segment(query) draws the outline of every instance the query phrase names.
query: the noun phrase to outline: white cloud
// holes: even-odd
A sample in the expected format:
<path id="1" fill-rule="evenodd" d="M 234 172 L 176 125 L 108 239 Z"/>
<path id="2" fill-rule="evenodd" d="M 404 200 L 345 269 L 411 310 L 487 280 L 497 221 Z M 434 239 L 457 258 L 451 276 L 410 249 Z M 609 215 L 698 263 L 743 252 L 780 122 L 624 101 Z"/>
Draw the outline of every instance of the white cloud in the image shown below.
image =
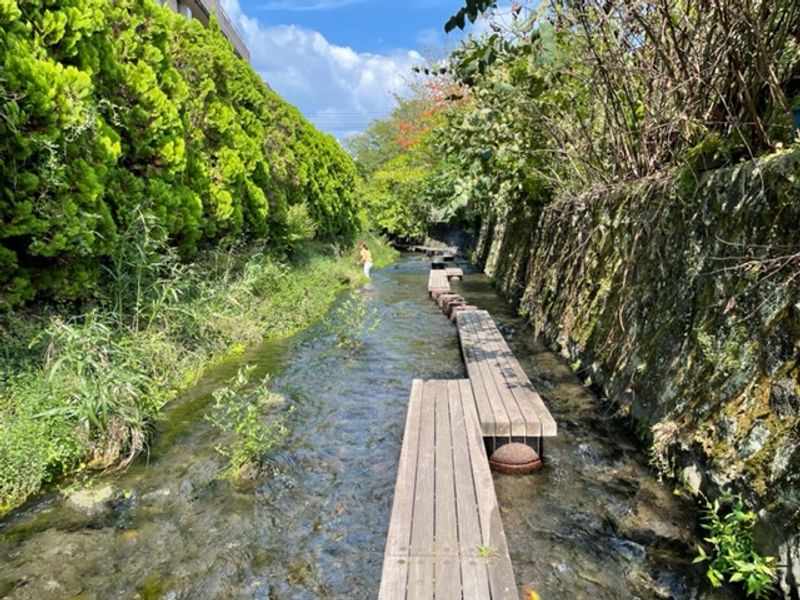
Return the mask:
<path id="1" fill-rule="evenodd" d="M 251 55 L 251 64 L 270 86 L 298 108 L 322 129 L 341 139 L 348 134 L 362 130 L 374 119 L 386 116 L 393 105 L 395 95 L 404 93 L 411 67 L 423 61 L 421 55 L 413 50 L 398 50 L 385 54 L 359 53 L 348 47 L 334 45 L 318 32 L 292 25 L 267 26 L 243 13 L 237 0 L 222 0 L 223 8 L 240 31 Z M 315 4 L 333 4 L 332 0 Z"/>
<path id="2" fill-rule="evenodd" d="M 417 43 L 424 47 L 436 47 L 444 44 L 445 36 L 441 30 L 433 28 L 429 28 L 419 32 L 416 39 Z"/>

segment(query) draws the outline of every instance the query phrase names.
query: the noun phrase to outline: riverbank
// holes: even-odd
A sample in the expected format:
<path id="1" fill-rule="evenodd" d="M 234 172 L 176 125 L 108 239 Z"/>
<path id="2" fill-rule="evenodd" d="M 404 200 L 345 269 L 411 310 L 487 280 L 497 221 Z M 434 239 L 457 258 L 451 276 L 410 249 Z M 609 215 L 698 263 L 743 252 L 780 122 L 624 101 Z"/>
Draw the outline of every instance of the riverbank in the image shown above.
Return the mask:
<path id="1" fill-rule="evenodd" d="M 104 296 L 85 306 L 50 306 L 37 312 L 5 314 L 0 325 L 0 457 L 0 516 L 23 501 L 46 483 L 66 473 L 127 464 L 146 447 L 153 425 L 164 406 L 182 390 L 193 384 L 208 367 L 242 352 L 246 346 L 289 335 L 321 318 L 339 292 L 362 281 L 357 250 L 316 244 L 303 246 L 284 259 L 273 258 L 257 247 L 212 251 L 188 265 L 169 255 L 155 265 L 127 270 L 125 279 L 112 277 Z M 397 254 L 377 237 L 367 237 L 377 268 L 390 263 Z"/>
<path id="2" fill-rule="evenodd" d="M 800 398 L 798 347 L 800 292 L 798 285 L 798 183 L 800 152 L 794 147 L 756 161 L 704 173 L 697 182 L 685 175 L 644 181 L 578 197 L 568 197 L 527 213 L 509 211 L 485 222 L 476 255 L 505 295 L 520 302 L 520 309 L 533 325 L 533 332 L 568 359 L 583 379 L 601 388 L 608 408 L 633 423 L 641 440 L 650 447 L 654 466 L 694 494 L 715 497 L 725 491 L 740 492 L 759 516 L 756 532 L 761 553 L 780 557 L 783 593 L 795 598 L 800 584 L 797 491 L 800 468 L 797 433 Z"/>

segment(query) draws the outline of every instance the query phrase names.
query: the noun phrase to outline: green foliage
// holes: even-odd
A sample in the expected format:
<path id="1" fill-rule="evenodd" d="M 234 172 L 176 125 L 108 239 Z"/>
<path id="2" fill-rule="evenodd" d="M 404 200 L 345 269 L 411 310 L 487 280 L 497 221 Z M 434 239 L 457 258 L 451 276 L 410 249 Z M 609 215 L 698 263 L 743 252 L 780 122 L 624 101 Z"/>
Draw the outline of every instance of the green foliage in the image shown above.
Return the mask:
<path id="1" fill-rule="evenodd" d="M 102 288 L 98 291 L 103 306 L 108 307 L 109 314 L 114 317 L 119 327 L 135 330 L 148 329 L 158 320 L 169 318 L 164 309 L 175 302 L 186 291 L 182 284 L 186 284 L 189 267 L 181 261 L 175 248 L 169 246 L 167 232 L 158 218 L 137 206 L 133 208 L 132 215 L 126 227 L 119 234 L 119 240 L 112 250 L 107 264 L 103 265 Z"/>
<path id="2" fill-rule="evenodd" d="M 283 397 L 269 389 L 269 376 L 253 386 L 249 385 L 253 367 L 244 367 L 224 386 L 214 391 L 213 396 L 215 401 L 213 411 L 206 417 L 218 430 L 232 437 L 229 443 L 216 446 L 216 450 L 230 461 L 226 471 L 231 477 L 253 478 L 258 473 L 264 460 L 265 455 L 276 448 L 288 435 L 289 431 L 283 416 L 279 417 L 273 413 L 284 403 Z"/>
<path id="3" fill-rule="evenodd" d="M 445 32 L 448 33 L 457 28 L 464 30 L 465 24 L 465 19 L 469 18 L 470 23 L 474 23 L 480 14 L 488 9 L 496 6 L 496 0 L 466 0 L 465 5 L 456 12 L 447 22 L 445 26 Z"/>
<path id="4" fill-rule="evenodd" d="M 721 167 L 730 164 L 732 159 L 731 152 L 730 143 L 722 139 L 718 134 L 710 133 L 707 137 L 703 139 L 694 146 L 686 151 L 685 158 L 686 165 L 693 175 L 697 176 L 704 171 Z"/>
<path id="5" fill-rule="evenodd" d="M 387 119 L 373 121 L 364 132 L 345 139 L 345 146 L 354 158 L 359 176 L 368 178 L 384 164 L 402 153 L 403 149 L 397 138 L 397 129 L 394 121 Z"/>
<path id="6" fill-rule="evenodd" d="M 754 512 L 745 510 L 741 496 L 726 493 L 720 499 L 706 502 L 702 526 L 709 534 L 705 539 L 712 547 L 710 555 L 702 547 L 698 547 L 698 554 L 694 563 L 709 562 L 706 574 L 709 581 L 714 587 L 720 587 L 726 580 L 732 583 L 744 583 L 747 595 L 759 598 L 765 597 L 773 586 L 775 577 L 774 569 L 770 565 L 774 561 L 774 557 L 762 557 L 755 551 L 751 531 L 757 517 Z"/>
<path id="7" fill-rule="evenodd" d="M 291 334 L 323 316 L 342 288 L 360 280 L 360 271 L 350 250 L 341 255 L 337 248 L 317 248 L 304 254 L 301 263 L 280 263 L 266 254 L 263 247 L 216 249 L 198 256 L 195 263 L 186 265 L 166 255 L 159 264 L 147 258 L 161 243 L 144 235 L 148 219 L 131 229 L 143 234 L 137 251 L 123 257 L 109 285 L 110 301 L 82 316 L 66 317 L 51 306 L 49 320 L 41 321 L 44 315 L 0 314 L 0 457 L 0 513 L 16 505 L 58 475 L 79 468 L 103 468 L 133 459 L 145 444 L 161 409 L 179 390 L 193 384 L 205 367 L 247 344 Z M 394 255 L 378 238 L 368 237 L 377 265 L 384 264 Z M 118 303 L 114 294 L 116 284 L 131 292 Z"/>
<path id="8" fill-rule="evenodd" d="M 291 251 L 306 243 L 314 238 L 316 231 L 316 224 L 309 213 L 307 205 L 303 203 L 299 203 L 289 207 L 287 212 L 286 229 L 284 240 L 285 247 Z"/>
<path id="9" fill-rule="evenodd" d="M 468 37 L 447 59 L 414 69 L 428 76 L 425 86 L 440 90 L 439 118 L 429 134 L 398 155 L 393 140 L 384 138 L 385 167 L 419 167 L 413 175 L 372 169 L 366 188 L 371 189 L 373 201 L 387 208 L 383 226 L 390 232 L 403 231 L 407 222 L 475 211 L 485 217 L 519 214 L 532 219 L 559 194 L 564 199 L 681 167 L 685 168 L 682 187 L 689 197 L 699 172 L 774 149 L 774 143 L 790 138 L 792 81 L 800 59 L 792 33 L 800 27 L 800 14 L 790 0 L 776 0 L 769 11 L 727 0 L 700 12 L 682 0 L 666 0 L 658 11 L 647 0 L 613 3 L 603 1 L 519 3 L 495 11 L 494 1 L 470 0 L 447 22 L 446 29 L 460 28 L 483 12 L 492 32 L 477 38 Z M 687 80 L 704 81 L 704 85 L 685 87 Z M 759 57 L 742 63 L 741 56 Z M 371 207 L 379 215 L 382 207 Z"/>
<path id="10" fill-rule="evenodd" d="M 334 336 L 339 347 L 354 351 L 362 347 L 364 343 L 364 337 L 375 331 L 380 324 L 376 310 L 369 308 L 363 296 L 354 294 L 338 305 L 325 323 L 325 327 L 330 334 Z"/>
<path id="11" fill-rule="evenodd" d="M 64 468 L 71 468 L 85 453 L 85 448 L 75 435 L 74 426 L 63 413 L 41 414 L 56 407 L 58 399 L 52 396 L 52 384 L 43 377 L 27 373 L 0 373 L 0 455 L 3 459 L 0 463 L 0 514 L 35 492 Z"/>
<path id="12" fill-rule="evenodd" d="M 430 216 L 430 209 L 425 196 L 428 172 L 425 168 L 414 164 L 410 154 L 405 153 L 389 161 L 374 173 L 369 183 L 362 191 L 370 220 L 380 230 L 404 239 L 417 239 L 424 238 Z"/>
<path id="13" fill-rule="evenodd" d="M 158 382 L 150 375 L 154 369 L 148 348 L 132 344 L 129 338 L 119 337 L 115 325 L 92 312 L 82 318 L 65 322 L 55 319 L 43 334 L 47 340 L 47 356 L 43 371 L 46 381 L 50 384 L 54 400 L 59 400 L 51 410 L 38 413 L 38 417 L 62 415 L 72 422 L 93 442 L 95 459 L 105 466 L 117 460 L 120 455 L 132 457 L 143 448 L 148 419 L 165 401 L 165 390 L 159 390 Z"/>
<path id="14" fill-rule="evenodd" d="M 476 548 L 476 556 L 486 563 L 489 564 L 494 560 L 500 556 L 496 548 L 490 545 L 481 545 Z"/>
<path id="15" fill-rule="evenodd" d="M 442 120 L 440 113 L 441 107 L 431 90 L 422 89 L 413 97 L 400 100 L 388 119 L 374 122 L 364 134 L 352 138 L 348 143 L 360 173 L 365 179 L 358 188 L 357 194 L 361 199 L 367 221 L 371 227 L 392 237 L 404 240 L 423 240 L 429 222 L 442 217 L 454 192 L 453 176 L 446 161 L 442 161 L 436 152 L 433 137 L 436 125 Z"/>
<path id="16" fill-rule="evenodd" d="M 300 114 L 271 91 L 245 61 L 237 57 L 213 20 L 209 29 L 146 1 L 67 0 L 56 5 L 40 0 L 22 0 L 2 6 L 0 21 L 0 307 L 14 306 L 39 296 L 73 299 L 105 293 L 100 286 L 103 267 L 112 267 L 127 243 L 132 222 L 143 218 L 185 257 L 208 245 L 243 238 L 266 240 L 274 246 L 295 242 L 297 220 L 288 223 L 290 206 L 305 204 L 318 237 L 327 240 L 352 237 L 359 223 L 352 193 L 356 168 L 334 139 L 315 130 Z"/>

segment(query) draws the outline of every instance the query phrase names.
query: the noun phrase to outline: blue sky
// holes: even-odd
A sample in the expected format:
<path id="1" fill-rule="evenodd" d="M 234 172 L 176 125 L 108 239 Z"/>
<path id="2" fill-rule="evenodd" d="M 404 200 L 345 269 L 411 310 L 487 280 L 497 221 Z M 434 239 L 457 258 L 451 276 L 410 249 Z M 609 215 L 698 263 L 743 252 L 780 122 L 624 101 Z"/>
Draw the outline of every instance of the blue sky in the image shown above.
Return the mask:
<path id="1" fill-rule="evenodd" d="M 423 56 L 442 56 L 445 47 L 455 45 L 461 34 L 445 36 L 442 25 L 462 4 L 457 0 L 222 0 L 223 7 L 240 32 L 251 53 L 251 64 L 271 87 L 296 106 L 321 129 L 341 139 L 364 129 L 370 121 L 387 115 L 393 104 L 394 94 L 403 94 L 413 66 L 424 62 Z"/>
<path id="2" fill-rule="evenodd" d="M 399 48 L 412 48 L 421 49 L 427 42 L 444 40 L 443 24 L 458 8 L 459 0 L 408 0 L 404 1 L 372 0 L 239 0 L 244 12 L 259 19 L 266 25 L 297 25 L 320 32 L 331 43 L 342 46 L 347 46 L 358 52 L 388 53 Z"/>

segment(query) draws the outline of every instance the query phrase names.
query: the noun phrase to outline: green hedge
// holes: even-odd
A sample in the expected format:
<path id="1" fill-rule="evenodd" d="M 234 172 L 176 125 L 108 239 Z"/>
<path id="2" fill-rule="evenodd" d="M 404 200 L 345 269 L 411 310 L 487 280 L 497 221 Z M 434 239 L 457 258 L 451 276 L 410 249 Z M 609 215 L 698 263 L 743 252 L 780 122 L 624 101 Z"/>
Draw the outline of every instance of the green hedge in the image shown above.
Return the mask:
<path id="1" fill-rule="evenodd" d="M 293 108 L 271 91 L 245 61 L 238 58 L 214 21 L 208 29 L 145 0 L 0 0 L 0 307 L 13 306 L 37 297 L 80 298 L 97 294 L 104 268 L 122 233 L 142 211 L 156 218 L 169 240 L 186 257 L 200 248 L 242 238 L 260 239 L 279 249 L 291 235 L 287 222 L 288 206 L 304 203 L 315 223 L 317 238 L 351 238 L 357 226 L 357 209 L 351 195 L 355 174 L 353 163 L 334 139 L 317 131 Z"/>

